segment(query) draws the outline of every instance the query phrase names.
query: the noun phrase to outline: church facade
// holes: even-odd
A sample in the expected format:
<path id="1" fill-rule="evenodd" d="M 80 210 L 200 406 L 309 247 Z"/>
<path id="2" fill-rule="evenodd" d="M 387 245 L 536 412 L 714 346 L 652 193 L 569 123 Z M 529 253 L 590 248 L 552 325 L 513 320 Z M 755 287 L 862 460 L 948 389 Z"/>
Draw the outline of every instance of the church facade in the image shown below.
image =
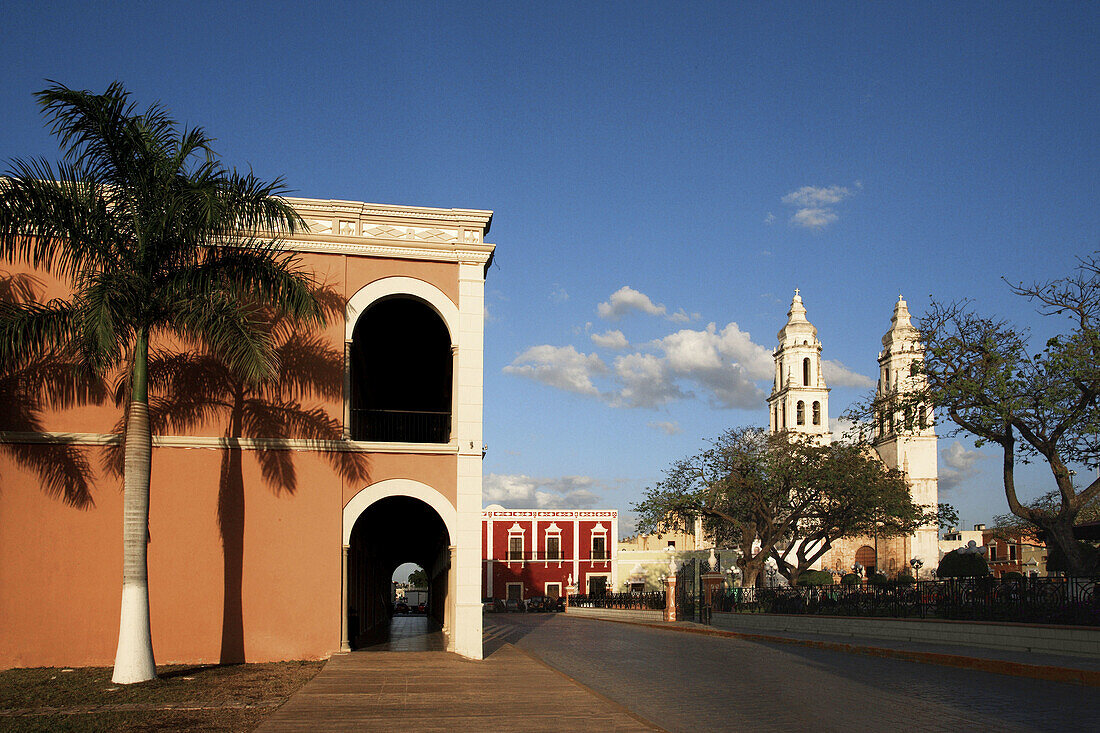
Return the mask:
<path id="1" fill-rule="evenodd" d="M 822 369 L 822 346 L 797 289 L 784 326 L 777 334 L 778 344 L 774 352 L 775 376 L 772 394 L 768 397 L 770 430 L 804 433 L 826 444 L 835 439 L 830 427 L 827 387 Z M 937 442 L 931 409 L 921 406 L 914 411 L 911 407 L 877 414 L 873 432 L 873 449 L 886 465 L 906 474 L 914 503 L 934 509 L 938 502 Z M 819 561 L 821 569 L 849 573 L 856 563 L 868 570 L 892 576 L 907 568 L 917 569 L 916 575 L 926 578 L 938 562 L 938 533 L 936 525 L 925 525 L 911 535 L 899 537 L 858 537 L 839 540 Z M 912 323 L 906 302 L 899 295 L 888 332 L 882 337 L 882 351 L 878 354 L 879 376 L 876 394 L 876 404 L 896 404 L 898 398 L 920 387 L 919 364 L 924 355 L 919 333 Z"/>

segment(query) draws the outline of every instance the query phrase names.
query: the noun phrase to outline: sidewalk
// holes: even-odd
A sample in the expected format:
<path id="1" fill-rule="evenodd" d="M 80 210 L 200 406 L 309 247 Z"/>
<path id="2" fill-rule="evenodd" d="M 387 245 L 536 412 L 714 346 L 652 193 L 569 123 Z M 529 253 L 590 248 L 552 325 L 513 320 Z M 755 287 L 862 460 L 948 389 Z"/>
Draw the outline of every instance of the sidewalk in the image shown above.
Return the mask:
<path id="1" fill-rule="evenodd" d="M 333 657 L 316 677 L 298 691 L 257 729 L 259 733 L 335 731 L 525 731 L 661 731 L 618 705 L 506 643 L 482 661 L 471 661 L 446 652 L 364 651 Z"/>
<path id="2" fill-rule="evenodd" d="M 849 636 L 836 636 L 787 632 L 739 632 L 691 622 L 651 623 L 622 619 L 587 617 L 588 620 L 637 625 L 674 632 L 721 636 L 768 643 L 791 644 L 856 654 L 900 659 L 922 663 L 1096 687 L 1100 687 L 1100 660 L 1094 658 L 1030 653 L 971 646 L 953 646 L 879 639 L 856 640 Z"/>

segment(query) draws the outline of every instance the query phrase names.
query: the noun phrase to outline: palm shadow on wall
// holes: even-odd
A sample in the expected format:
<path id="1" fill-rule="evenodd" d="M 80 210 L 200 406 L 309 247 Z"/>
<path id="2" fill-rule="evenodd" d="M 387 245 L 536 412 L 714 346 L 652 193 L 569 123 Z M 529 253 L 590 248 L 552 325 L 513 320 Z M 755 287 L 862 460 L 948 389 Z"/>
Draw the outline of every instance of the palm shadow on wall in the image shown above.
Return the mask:
<path id="1" fill-rule="evenodd" d="M 28 358 L 18 358 L 7 352 L 0 360 L 0 430 L 15 433 L 42 434 L 50 427 L 44 421 L 45 413 L 82 405 L 101 403 L 108 396 L 104 383 L 79 367 L 78 360 L 56 348 Z M 0 451 L 10 456 L 13 462 L 37 474 L 45 495 L 78 509 L 92 509 L 95 505 L 91 490 L 94 472 L 84 451 L 72 444 L 58 441 L 53 443 L 0 442 Z M 29 304 L 40 302 L 43 286 L 40 280 L 28 274 L 13 274 L 0 271 L 0 319 L 19 318 Z M 4 486 L 4 477 L 0 474 L 0 487 Z"/>
<path id="2" fill-rule="evenodd" d="M 243 574 L 245 507 L 242 440 L 264 440 L 264 444 L 250 451 L 258 462 L 263 482 L 275 496 L 293 496 L 299 488 L 292 450 L 279 447 L 278 442 L 293 439 L 340 441 L 343 432 L 342 417 L 334 417 L 320 407 L 308 407 L 302 403 L 313 400 L 341 403 L 343 399 L 344 355 L 319 335 L 307 332 L 301 324 L 275 319 L 270 330 L 279 364 L 277 381 L 257 386 L 242 379 L 211 354 L 161 350 L 151 354 L 149 368 L 151 426 L 154 434 L 180 434 L 213 421 L 225 421 L 216 515 L 223 548 L 224 593 L 220 663 L 228 664 L 245 662 L 242 584 Z M 346 482 L 366 482 L 369 478 L 369 463 L 364 453 L 328 450 L 318 452 Z M 345 301 L 327 286 L 314 292 L 330 318 L 344 317 Z M 111 472 L 122 473 L 123 447 L 113 446 L 106 461 Z M 116 398 L 124 405 L 127 385 L 117 385 Z"/>

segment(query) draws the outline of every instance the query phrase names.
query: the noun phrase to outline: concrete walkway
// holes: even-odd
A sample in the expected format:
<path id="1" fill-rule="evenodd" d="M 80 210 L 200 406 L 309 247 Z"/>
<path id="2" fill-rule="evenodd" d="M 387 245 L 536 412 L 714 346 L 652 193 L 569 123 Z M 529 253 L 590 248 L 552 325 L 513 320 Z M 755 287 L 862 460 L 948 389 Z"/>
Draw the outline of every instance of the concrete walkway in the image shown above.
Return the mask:
<path id="1" fill-rule="evenodd" d="M 260 733 L 295 731 L 490 731 L 657 731 L 661 730 L 507 643 L 479 663 L 444 652 L 361 651 L 332 658 L 321 671 L 257 729 Z"/>

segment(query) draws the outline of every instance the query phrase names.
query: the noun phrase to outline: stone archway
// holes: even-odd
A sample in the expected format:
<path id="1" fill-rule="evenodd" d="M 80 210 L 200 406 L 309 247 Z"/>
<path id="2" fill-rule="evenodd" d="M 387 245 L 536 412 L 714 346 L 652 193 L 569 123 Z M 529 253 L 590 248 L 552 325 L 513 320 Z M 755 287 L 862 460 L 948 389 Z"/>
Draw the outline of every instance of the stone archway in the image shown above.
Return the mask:
<path id="1" fill-rule="evenodd" d="M 344 508 L 342 534 L 343 557 L 341 619 L 341 650 L 351 651 L 357 639 L 389 622 L 392 610 L 390 578 L 397 565 L 407 561 L 415 562 L 427 571 L 431 580 L 432 601 L 428 611 L 443 630 L 449 650 L 453 650 L 456 585 L 455 539 L 457 530 L 457 514 L 451 502 L 432 487 L 410 479 L 389 479 L 364 488 L 353 497 Z"/>

